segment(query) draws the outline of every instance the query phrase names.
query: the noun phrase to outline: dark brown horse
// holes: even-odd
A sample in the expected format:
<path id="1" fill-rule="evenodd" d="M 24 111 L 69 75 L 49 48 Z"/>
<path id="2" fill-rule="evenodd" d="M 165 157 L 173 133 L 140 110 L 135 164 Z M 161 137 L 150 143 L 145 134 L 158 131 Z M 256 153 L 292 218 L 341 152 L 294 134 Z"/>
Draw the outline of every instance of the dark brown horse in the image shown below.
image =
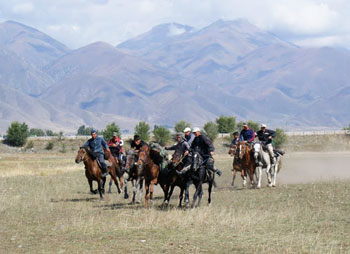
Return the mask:
<path id="1" fill-rule="evenodd" d="M 106 179 L 106 177 L 102 178 L 102 173 L 99 165 L 98 164 L 97 160 L 89 149 L 87 148 L 80 147 L 76 156 L 75 161 L 77 163 L 83 162 L 85 166 L 85 176 L 87 177 L 90 188 L 90 190 L 93 194 L 97 194 L 97 190 L 93 190 L 92 183 L 94 181 L 96 181 L 98 185 L 98 191 L 100 195 L 100 198 L 103 199 L 104 186 Z M 119 193 L 121 192 L 116 179 L 116 167 L 112 162 L 111 164 L 108 168 L 109 173 L 114 181 L 114 182 L 117 187 Z M 113 156 L 109 156 L 109 160 L 113 160 L 110 157 L 114 157 Z"/>
<path id="2" fill-rule="evenodd" d="M 106 154 L 108 158 L 108 160 L 112 165 L 113 166 L 109 167 L 109 172 L 111 176 L 111 180 L 110 178 L 108 193 L 111 193 L 111 187 L 114 181 L 115 185 L 116 184 L 118 191 L 118 193 L 121 193 L 121 189 L 123 189 L 124 182 L 123 177 L 123 175 L 125 171 L 126 170 L 122 169 L 120 161 L 114 156 L 113 155 L 109 149 L 109 151 L 104 149 L 105 156 Z M 119 181 L 120 189 L 116 182 L 116 177 L 118 177 Z M 124 195 L 125 197 L 125 192 Z"/>
<path id="3" fill-rule="evenodd" d="M 248 145 L 245 141 L 241 141 L 237 143 L 236 155 L 239 160 L 238 164 L 237 162 L 237 166 L 241 167 L 241 169 L 246 171 L 248 173 L 251 183 L 252 187 L 255 187 L 255 183 L 254 179 L 255 171 L 256 166 L 253 151 L 253 149 L 249 143 Z"/>
<path id="4" fill-rule="evenodd" d="M 126 153 L 126 164 L 125 169 L 128 174 L 129 174 L 129 178 L 125 180 L 124 194 L 124 198 L 128 198 L 127 189 L 127 180 L 131 181 L 133 188 L 133 192 L 132 203 L 135 203 L 135 199 L 138 189 L 139 191 L 139 196 L 137 202 L 138 203 L 140 203 L 143 190 L 143 180 L 144 182 L 143 168 L 141 168 L 137 166 L 138 154 L 134 149 L 129 149 Z"/>
<path id="5" fill-rule="evenodd" d="M 145 184 L 145 208 L 148 208 L 148 199 L 152 200 L 153 197 L 154 185 L 158 183 L 159 167 L 151 158 L 150 153 L 150 147 L 148 146 L 143 146 L 140 150 L 138 155 L 139 155 L 137 163 L 139 168 L 139 171 L 143 170 L 144 174 Z"/>
<path id="6" fill-rule="evenodd" d="M 232 145 L 230 149 L 229 150 L 228 154 L 234 157 L 233 160 L 232 169 L 233 173 L 233 177 L 231 185 L 234 186 L 234 184 L 237 172 L 241 172 L 241 176 L 243 180 L 243 187 L 246 186 L 246 181 L 247 175 L 246 171 L 242 166 L 240 162 L 239 155 L 236 154 L 237 149 L 237 145 Z"/>

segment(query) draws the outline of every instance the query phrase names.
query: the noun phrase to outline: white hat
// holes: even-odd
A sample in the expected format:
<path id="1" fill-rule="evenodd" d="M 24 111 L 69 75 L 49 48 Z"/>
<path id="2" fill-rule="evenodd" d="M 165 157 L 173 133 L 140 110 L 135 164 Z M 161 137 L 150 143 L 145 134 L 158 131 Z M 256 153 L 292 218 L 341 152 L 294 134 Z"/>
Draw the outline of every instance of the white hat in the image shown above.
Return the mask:
<path id="1" fill-rule="evenodd" d="M 184 129 L 184 133 L 189 132 L 191 132 L 191 128 L 187 127 Z"/>
<path id="2" fill-rule="evenodd" d="M 248 123 L 243 123 L 243 127 L 246 126 L 248 126 Z"/>
<path id="3" fill-rule="evenodd" d="M 193 132 L 200 132 L 200 128 L 196 127 L 194 127 L 192 131 Z"/>
<path id="4" fill-rule="evenodd" d="M 266 128 L 268 126 L 265 124 L 261 124 L 261 128 Z"/>

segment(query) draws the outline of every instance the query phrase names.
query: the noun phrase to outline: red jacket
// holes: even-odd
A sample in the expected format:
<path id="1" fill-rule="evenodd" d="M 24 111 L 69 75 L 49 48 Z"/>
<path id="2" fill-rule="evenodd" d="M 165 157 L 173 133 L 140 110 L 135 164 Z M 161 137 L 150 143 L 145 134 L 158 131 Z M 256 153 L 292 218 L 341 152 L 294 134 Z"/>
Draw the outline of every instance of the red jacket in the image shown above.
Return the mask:
<path id="1" fill-rule="evenodd" d="M 118 137 L 114 138 L 113 138 L 109 140 L 108 145 L 108 146 L 113 147 L 115 147 L 116 144 L 118 149 L 119 147 L 119 152 L 123 153 L 123 148 L 124 147 L 120 146 L 120 138 Z"/>

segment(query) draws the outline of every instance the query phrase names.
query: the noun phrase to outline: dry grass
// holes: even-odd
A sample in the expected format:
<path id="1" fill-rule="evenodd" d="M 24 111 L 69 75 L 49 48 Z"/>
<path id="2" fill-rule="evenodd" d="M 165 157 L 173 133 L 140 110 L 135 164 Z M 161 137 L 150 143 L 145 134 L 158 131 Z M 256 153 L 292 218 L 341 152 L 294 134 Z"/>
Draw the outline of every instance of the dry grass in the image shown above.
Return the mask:
<path id="1" fill-rule="evenodd" d="M 206 205 L 207 193 L 205 192 L 202 207 L 194 209 L 176 209 L 178 191 L 175 193 L 168 209 L 161 209 L 162 193 L 157 186 L 155 200 L 151 209 L 143 210 L 143 204 L 131 205 L 116 193 L 115 186 L 112 194 L 105 196 L 105 200 L 99 201 L 98 197 L 88 193 L 88 185 L 84 175 L 82 165 L 74 165 L 74 154 L 1 154 L 0 167 L 0 215 L 0 253 L 134 253 L 138 252 L 149 253 L 350 253 L 350 199 L 349 181 L 312 184 L 284 185 L 273 189 L 265 188 L 258 190 L 237 188 L 233 190 L 230 186 L 231 179 L 230 160 L 224 155 L 217 155 L 217 166 L 223 169 L 224 173 L 223 177 L 217 179 L 218 187 L 213 195 L 213 202 L 211 206 Z"/>

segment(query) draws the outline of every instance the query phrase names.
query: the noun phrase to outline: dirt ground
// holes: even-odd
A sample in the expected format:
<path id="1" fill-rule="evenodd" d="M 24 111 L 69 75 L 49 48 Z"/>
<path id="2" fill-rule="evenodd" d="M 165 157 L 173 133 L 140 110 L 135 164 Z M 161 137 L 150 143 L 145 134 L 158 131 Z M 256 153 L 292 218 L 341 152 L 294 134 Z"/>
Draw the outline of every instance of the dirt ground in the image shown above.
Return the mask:
<path id="1" fill-rule="evenodd" d="M 283 184 L 314 183 L 312 182 L 339 180 L 350 179 L 350 152 L 296 152 L 292 153 L 287 153 L 283 158 L 283 166 L 278 176 L 278 184 Z"/>

